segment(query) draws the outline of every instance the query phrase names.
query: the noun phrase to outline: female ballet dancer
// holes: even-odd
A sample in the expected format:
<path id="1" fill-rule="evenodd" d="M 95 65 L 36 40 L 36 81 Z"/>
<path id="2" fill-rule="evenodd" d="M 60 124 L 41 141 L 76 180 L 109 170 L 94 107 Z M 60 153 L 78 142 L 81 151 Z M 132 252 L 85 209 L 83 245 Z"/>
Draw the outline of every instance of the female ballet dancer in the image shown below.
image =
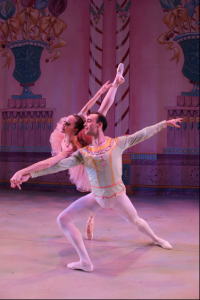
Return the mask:
<path id="1" fill-rule="evenodd" d="M 123 74 L 124 68 L 124 64 L 120 63 L 117 69 L 117 73 L 113 83 L 106 82 L 95 95 L 82 109 L 78 114 L 70 115 L 61 119 L 57 124 L 56 128 L 53 132 L 50 137 L 50 141 L 52 149 L 52 157 L 46 160 L 45 161 L 48 166 L 49 167 L 55 164 L 61 160 L 68 157 L 73 154 L 77 150 L 91 143 L 91 137 L 85 135 L 83 128 L 86 116 L 91 107 L 95 104 L 99 97 L 108 90 L 107 94 L 103 100 L 98 112 L 102 113 L 105 116 L 112 105 L 114 101 L 118 86 L 124 82 Z M 76 185 L 77 190 L 84 192 L 90 192 L 91 188 L 85 168 L 83 165 L 79 165 L 70 169 L 69 172 L 70 177 L 70 181 Z M 29 172 L 29 167 L 28 167 L 15 173 L 11 179 L 11 187 L 15 187 L 12 179 L 19 179 L 23 171 Z M 35 164 L 36 168 L 41 164 L 39 162 Z M 91 225 L 89 228 L 91 229 Z"/>

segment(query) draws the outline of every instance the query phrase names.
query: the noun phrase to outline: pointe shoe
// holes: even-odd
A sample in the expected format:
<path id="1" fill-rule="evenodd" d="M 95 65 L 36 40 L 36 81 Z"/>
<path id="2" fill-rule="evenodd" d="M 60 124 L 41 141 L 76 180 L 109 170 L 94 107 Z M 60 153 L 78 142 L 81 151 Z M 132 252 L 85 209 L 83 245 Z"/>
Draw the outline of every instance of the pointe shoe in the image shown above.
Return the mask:
<path id="1" fill-rule="evenodd" d="M 125 64 L 121 63 L 118 65 L 117 72 L 117 73 L 114 81 L 112 85 L 114 87 L 116 87 L 121 84 L 125 81 L 124 76 L 123 78 L 124 65 Z"/>
<path id="2" fill-rule="evenodd" d="M 69 264 L 66 266 L 70 269 L 77 270 L 82 270 L 86 272 L 92 272 L 93 270 L 94 269 L 92 264 L 90 265 L 85 265 L 85 266 L 80 263 L 80 262 L 73 262 Z"/>
<path id="3" fill-rule="evenodd" d="M 170 250 L 172 249 L 172 247 L 168 241 L 161 239 L 160 239 L 156 242 L 153 243 L 159 246 L 160 246 L 165 249 Z"/>
<path id="4" fill-rule="evenodd" d="M 121 62 L 118 66 L 117 71 L 117 75 L 119 75 L 123 77 L 124 68 L 124 64 L 122 63 Z"/>
<path id="5" fill-rule="evenodd" d="M 94 221 L 94 217 L 90 217 L 87 221 L 86 226 L 86 237 L 88 240 L 92 240 L 93 236 Z"/>

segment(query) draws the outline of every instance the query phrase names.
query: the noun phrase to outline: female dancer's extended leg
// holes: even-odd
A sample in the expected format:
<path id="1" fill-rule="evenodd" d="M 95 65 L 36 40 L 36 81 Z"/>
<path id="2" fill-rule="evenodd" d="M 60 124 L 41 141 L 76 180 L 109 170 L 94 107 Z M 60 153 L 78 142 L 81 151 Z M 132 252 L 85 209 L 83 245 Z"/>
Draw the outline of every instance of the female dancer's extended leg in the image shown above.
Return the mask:
<path id="1" fill-rule="evenodd" d="M 62 230 L 69 241 L 75 248 L 80 258 L 80 261 L 68 264 L 68 268 L 75 269 L 81 269 L 89 272 L 93 270 L 93 266 L 90 259 L 84 244 L 81 233 L 78 229 L 74 224 L 74 222 L 84 219 L 86 219 L 92 215 L 97 213 L 98 211 L 102 209 L 95 199 L 91 193 L 79 199 L 73 203 L 58 216 L 57 221 L 59 226 Z"/>

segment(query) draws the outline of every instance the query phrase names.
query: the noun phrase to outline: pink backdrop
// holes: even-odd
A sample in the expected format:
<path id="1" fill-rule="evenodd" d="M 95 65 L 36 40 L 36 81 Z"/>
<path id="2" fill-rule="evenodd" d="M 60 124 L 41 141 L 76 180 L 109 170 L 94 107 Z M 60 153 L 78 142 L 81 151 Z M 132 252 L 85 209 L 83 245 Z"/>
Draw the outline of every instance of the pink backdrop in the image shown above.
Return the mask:
<path id="1" fill-rule="evenodd" d="M 129 13 L 130 18 L 129 29 L 130 33 L 129 40 L 130 51 L 128 61 L 130 67 L 126 77 L 130 84 L 129 95 L 130 103 L 128 120 L 129 134 L 159 122 L 167 118 L 166 106 L 177 107 L 177 97 L 183 92 L 190 92 L 193 86 L 182 73 L 182 69 L 184 61 L 184 56 L 180 46 L 180 59 L 177 65 L 176 60 L 170 61 L 173 55 L 173 51 L 165 51 L 166 45 L 161 45 L 156 41 L 160 35 L 168 30 L 167 26 L 163 22 L 164 12 L 158 0 L 144 0 L 140 1 L 132 1 Z M 44 49 L 41 59 L 41 75 L 32 90 L 34 94 L 41 94 L 46 100 L 46 108 L 56 108 L 54 115 L 54 126 L 59 119 L 72 113 L 77 113 L 89 99 L 88 86 L 89 88 L 90 44 L 91 28 L 90 23 L 91 15 L 89 9 L 90 2 L 100 7 L 103 0 L 94 1 L 86 0 L 69 0 L 66 10 L 60 16 L 67 24 L 67 28 L 60 36 L 67 41 L 67 46 L 59 50 L 63 53 L 58 60 L 46 64 L 45 59 L 49 57 L 49 53 Z M 103 35 L 102 40 L 103 49 L 102 56 L 102 62 L 101 81 L 113 80 L 116 72 L 116 20 L 118 16 L 115 9 L 115 0 L 104 0 L 104 12 L 101 17 Z M 10 67 L 2 68 L 6 61 L 6 57 L 1 57 L 0 51 L 0 78 L 1 82 L 0 97 L 0 109 L 6 109 L 8 100 L 15 94 L 21 94 L 22 88 L 12 75 L 15 67 L 15 62 L 13 58 Z M 167 142 L 168 130 L 159 133 L 150 139 L 139 144 L 129 150 L 130 153 L 145 153 L 154 154 L 163 153 L 163 148 L 168 147 Z M 109 125 L 106 134 L 115 137 L 115 109 L 113 105 L 108 114 Z M 129 0 L 119 0 L 119 4 L 126 4 Z M 119 86 L 119 93 L 122 93 L 123 87 Z M 10 146 L 1 144 L 2 136 L 0 136 L 0 146 Z M 2 121 L 1 124 L 0 135 L 2 135 Z M 181 144 L 176 146 L 181 147 Z"/>
<path id="2" fill-rule="evenodd" d="M 131 20 L 130 27 L 130 106 L 131 113 L 130 128 L 130 132 L 134 132 L 146 126 L 154 124 L 166 118 L 164 106 L 176 105 L 176 98 L 183 91 L 190 91 L 192 87 L 187 78 L 182 75 L 181 71 L 184 58 L 181 54 L 180 61 L 177 65 L 175 61 L 169 62 L 172 56 L 172 51 L 164 51 L 165 46 L 157 44 L 157 39 L 160 34 L 166 30 L 166 25 L 162 22 L 163 14 L 162 8 L 157 0 L 145 0 L 138 2 L 133 2 L 130 9 Z M 62 37 L 67 41 L 67 47 L 61 49 L 62 53 L 61 57 L 52 63 L 46 63 L 44 58 L 48 57 L 48 51 L 43 51 L 41 61 L 41 68 L 42 74 L 32 90 L 35 94 L 40 93 L 46 98 L 48 107 L 56 107 L 56 112 L 55 121 L 59 120 L 63 115 L 78 112 L 88 99 L 88 83 L 89 77 L 88 73 L 89 59 L 89 45 L 90 23 L 89 0 L 78 0 L 74 1 L 68 1 L 68 6 L 61 18 L 67 22 L 67 29 L 62 33 Z M 107 80 L 113 80 L 115 73 L 115 21 L 116 17 L 115 8 L 115 0 L 105 1 L 103 48 L 103 83 Z M 14 94 L 20 94 L 22 89 L 12 75 L 15 63 L 13 58 L 10 68 L 0 68 L 0 78 L 1 82 L 0 97 L 0 108 L 6 108 L 8 99 Z M 134 152 L 141 153 L 162 153 L 166 143 L 166 139 L 167 135 L 165 131 L 152 138 L 151 142 L 146 141 L 138 145 L 134 148 Z M 108 134 L 113 134 L 113 122 L 109 122 L 109 127 Z M 6 58 L 1 57 L 0 63 L 2 67 Z"/>

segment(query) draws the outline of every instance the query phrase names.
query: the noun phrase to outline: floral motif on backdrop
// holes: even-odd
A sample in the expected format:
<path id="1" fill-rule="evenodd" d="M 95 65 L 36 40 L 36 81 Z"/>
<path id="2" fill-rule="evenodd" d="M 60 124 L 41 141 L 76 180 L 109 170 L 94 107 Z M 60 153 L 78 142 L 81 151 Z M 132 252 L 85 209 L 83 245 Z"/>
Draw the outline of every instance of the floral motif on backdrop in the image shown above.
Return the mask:
<path id="1" fill-rule="evenodd" d="M 46 48 L 50 54 L 56 49 L 66 46 L 66 40 L 59 38 L 61 34 L 67 27 L 67 24 L 61 19 L 57 17 L 64 12 L 67 6 L 67 1 L 57 0 L 0 0 L 0 20 L 1 24 L 0 28 L 1 32 L 0 51 L 4 51 L 3 56 L 8 56 L 8 51 L 7 47 L 11 42 L 18 41 L 23 41 L 26 39 L 30 39 L 35 41 L 39 40 L 40 41 L 47 42 Z M 51 62 L 58 58 L 61 54 L 61 52 L 57 50 L 54 56 L 51 57 Z M 10 55 L 5 65 L 9 67 L 11 60 Z M 49 62 L 48 58 L 45 62 Z M 58 41 L 55 41 L 57 37 Z"/>
<path id="2" fill-rule="evenodd" d="M 119 13 L 119 18 L 121 18 L 121 21 L 124 23 L 126 20 L 128 16 L 128 13 L 130 9 L 131 5 L 131 0 L 129 0 L 125 6 L 124 10 L 121 5 L 120 7 L 120 5 L 116 0 L 116 11 L 120 12 Z"/>
<path id="3" fill-rule="evenodd" d="M 21 85 L 26 87 L 21 96 L 12 96 L 12 98 L 32 98 L 36 96 L 31 93 L 30 88 L 41 75 L 40 66 L 40 59 L 42 51 L 46 48 L 49 54 L 53 55 L 45 59 L 46 63 L 51 62 L 59 58 L 61 54 L 59 48 L 64 47 L 67 45 L 66 41 L 60 37 L 63 31 L 67 28 L 67 24 L 60 17 L 67 7 L 67 0 L 0 0 L 0 51 L 3 52 L 2 57 L 6 57 L 6 62 L 3 67 L 10 66 L 12 58 L 10 50 L 12 51 L 15 59 L 15 68 L 13 76 Z"/>
<path id="4" fill-rule="evenodd" d="M 191 92 L 183 92 L 182 95 L 185 96 L 199 96 L 199 0 L 160 0 L 160 3 L 165 14 L 163 21 L 169 29 L 158 37 L 158 43 L 167 45 L 166 50 L 173 50 L 174 54 L 170 61 L 176 59 L 176 63 L 180 62 L 179 61 L 180 55 L 180 50 L 179 46 L 182 48 L 184 57 L 184 65 L 182 71 L 183 75 L 190 80 L 190 82 L 195 85 Z M 178 43 L 175 46 L 174 42 Z"/>
<path id="5" fill-rule="evenodd" d="M 98 10 L 99 11 L 95 11 L 94 7 L 91 5 L 91 2 L 89 8 L 90 8 L 90 12 L 93 16 L 93 22 L 94 20 L 95 24 L 99 24 L 98 23 L 101 17 L 101 15 L 104 11 L 104 1 L 101 6 Z"/>

